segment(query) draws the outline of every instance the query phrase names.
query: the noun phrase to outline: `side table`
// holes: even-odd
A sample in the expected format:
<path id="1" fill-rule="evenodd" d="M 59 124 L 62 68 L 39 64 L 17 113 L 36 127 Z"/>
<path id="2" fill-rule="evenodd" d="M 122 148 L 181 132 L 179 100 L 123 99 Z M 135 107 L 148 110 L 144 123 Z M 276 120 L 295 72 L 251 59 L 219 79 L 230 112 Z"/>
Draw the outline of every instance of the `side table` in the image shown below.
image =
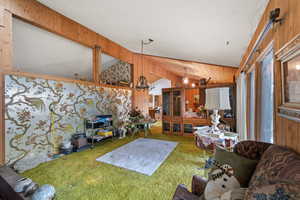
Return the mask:
<path id="1" fill-rule="evenodd" d="M 204 149 L 212 152 L 214 151 L 216 146 L 221 146 L 227 149 L 232 149 L 234 145 L 238 142 L 238 135 L 237 133 L 229 132 L 224 132 L 224 136 L 221 136 L 217 137 L 209 133 L 209 129 L 208 128 L 206 129 L 200 129 L 194 132 L 196 146 L 202 149 Z"/>

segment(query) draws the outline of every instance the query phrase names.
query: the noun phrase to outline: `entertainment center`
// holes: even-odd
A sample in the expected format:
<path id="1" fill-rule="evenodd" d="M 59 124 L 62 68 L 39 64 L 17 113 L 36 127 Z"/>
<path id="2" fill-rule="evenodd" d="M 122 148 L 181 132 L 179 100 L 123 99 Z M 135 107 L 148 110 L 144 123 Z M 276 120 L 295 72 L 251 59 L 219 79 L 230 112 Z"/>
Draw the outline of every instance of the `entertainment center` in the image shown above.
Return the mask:
<path id="1" fill-rule="evenodd" d="M 162 128 L 164 134 L 179 135 L 183 135 L 192 136 L 194 131 L 194 127 L 208 126 L 211 125 L 211 121 L 210 117 L 211 111 L 206 110 L 204 109 L 205 101 L 205 89 L 207 88 L 230 87 L 230 96 L 231 110 L 220 111 L 221 115 L 221 120 L 225 126 L 232 131 L 235 131 L 236 125 L 235 115 L 236 109 L 236 91 L 235 84 L 229 83 L 225 83 L 223 84 L 212 84 L 190 88 L 168 88 L 162 89 L 163 108 L 162 111 L 162 121 L 163 125 Z"/>

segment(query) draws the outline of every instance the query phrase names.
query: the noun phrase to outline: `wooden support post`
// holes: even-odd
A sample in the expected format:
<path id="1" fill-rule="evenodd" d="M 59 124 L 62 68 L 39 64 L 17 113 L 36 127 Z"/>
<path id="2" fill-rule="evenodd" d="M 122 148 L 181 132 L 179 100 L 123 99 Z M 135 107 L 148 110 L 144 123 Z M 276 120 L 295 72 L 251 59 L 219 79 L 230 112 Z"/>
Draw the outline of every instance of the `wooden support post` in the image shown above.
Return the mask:
<path id="1" fill-rule="evenodd" d="M 5 11 L 3 6 L 0 5 L 0 28 L 4 28 L 5 27 L 4 24 L 4 11 Z"/>
<path id="2" fill-rule="evenodd" d="M 1 167 L 4 163 L 5 165 L 5 113 L 5 105 L 4 94 L 5 88 L 4 79 L 4 75 L 1 71 L 0 73 L 0 165 Z"/>
<path id="3" fill-rule="evenodd" d="M 97 46 L 96 45 L 93 49 L 93 80 L 95 83 L 99 83 L 100 82 L 101 66 L 101 47 Z"/>
<path id="4" fill-rule="evenodd" d="M 8 11 L 4 9 L 5 8 L 0 6 L 0 69 L 1 71 L 6 70 L 12 70 L 12 14 Z"/>
<path id="5" fill-rule="evenodd" d="M 0 6 L 0 165 L 6 164 L 5 163 L 5 109 L 5 102 L 4 98 L 5 88 L 5 84 L 3 71 L 7 71 L 8 70 L 12 71 L 12 15 L 9 11 L 5 10 L 3 6 Z"/>

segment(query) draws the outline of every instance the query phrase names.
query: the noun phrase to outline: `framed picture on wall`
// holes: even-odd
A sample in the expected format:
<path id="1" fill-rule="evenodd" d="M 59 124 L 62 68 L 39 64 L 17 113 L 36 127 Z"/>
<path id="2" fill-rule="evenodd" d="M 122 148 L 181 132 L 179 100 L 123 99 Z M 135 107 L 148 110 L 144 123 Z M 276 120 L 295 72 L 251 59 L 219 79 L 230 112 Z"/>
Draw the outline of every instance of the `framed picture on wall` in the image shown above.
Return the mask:
<path id="1" fill-rule="evenodd" d="M 285 117 L 287 117 L 293 120 L 300 121 L 300 34 L 290 42 L 288 43 L 276 54 L 277 58 L 281 63 L 281 77 L 282 83 L 281 87 L 282 101 L 281 105 L 278 109 L 280 114 Z"/>
<path id="2" fill-rule="evenodd" d="M 283 63 L 282 66 L 283 78 L 282 76 L 283 84 L 283 88 L 284 94 L 283 99 L 283 103 L 288 106 L 295 107 L 299 107 L 300 109 L 300 52 L 299 50 L 299 55 L 296 56 L 292 59 L 288 61 Z"/>

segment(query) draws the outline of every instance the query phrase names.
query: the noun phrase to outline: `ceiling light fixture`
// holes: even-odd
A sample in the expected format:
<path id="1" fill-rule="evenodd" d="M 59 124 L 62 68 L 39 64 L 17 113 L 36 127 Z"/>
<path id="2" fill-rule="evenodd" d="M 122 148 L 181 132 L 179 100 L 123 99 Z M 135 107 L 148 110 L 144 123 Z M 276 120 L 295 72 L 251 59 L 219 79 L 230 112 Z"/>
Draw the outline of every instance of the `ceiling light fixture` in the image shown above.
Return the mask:
<path id="1" fill-rule="evenodd" d="M 300 70 L 300 65 L 296 65 L 296 70 Z"/>
<path id="2" fill-rule="evenodd" d="M 148 45 L 152 43 L 155 40 L 150 39 L 149 38 L 147 42 L 141 41 L 141 48 L 142 64 L 142 73 L 140 77 L 138 79 L 137 86 L 136 84 L 136 89 L 141 90 L 149 89 L 149 87 L 147 79 L 144 75 L 144 52 L 143 54 L 144 45 Z"/>

